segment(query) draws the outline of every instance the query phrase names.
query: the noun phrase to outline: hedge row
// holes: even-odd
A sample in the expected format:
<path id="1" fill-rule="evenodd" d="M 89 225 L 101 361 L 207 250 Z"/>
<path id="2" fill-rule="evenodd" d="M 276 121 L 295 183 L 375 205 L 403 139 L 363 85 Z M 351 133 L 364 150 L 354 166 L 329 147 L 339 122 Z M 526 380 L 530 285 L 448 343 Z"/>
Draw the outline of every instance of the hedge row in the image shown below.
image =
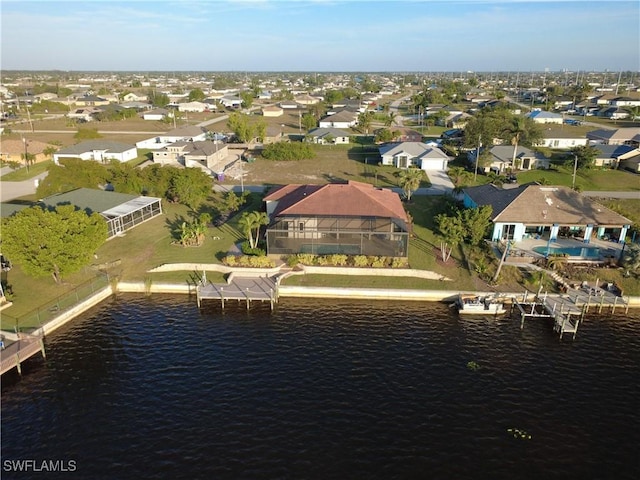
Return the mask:
<path id="1" fill-rule="evenodd" d="M 395 257 L 377 256 L 355 255 L 353 256 L 341 254 L 324 255 L 304 254 L 297 254 L 287 257 L 287 264 L 292 267 L 300 264 L 312 266 L 340 266 L 361 267 L 384 268 L 406 268 L 408 265 L 407 259 Z"/>
<path id="2" fill-rule="evenodd" d="M 241 256 L 232 255 L 228 255 L 222 259 L 222 264 L 232 267 L 238 266 L 239 267 L 267 268 L 271 268 L 275 267 L 275 262 L 269 258 L 265 256 L 239 255 Z"/>

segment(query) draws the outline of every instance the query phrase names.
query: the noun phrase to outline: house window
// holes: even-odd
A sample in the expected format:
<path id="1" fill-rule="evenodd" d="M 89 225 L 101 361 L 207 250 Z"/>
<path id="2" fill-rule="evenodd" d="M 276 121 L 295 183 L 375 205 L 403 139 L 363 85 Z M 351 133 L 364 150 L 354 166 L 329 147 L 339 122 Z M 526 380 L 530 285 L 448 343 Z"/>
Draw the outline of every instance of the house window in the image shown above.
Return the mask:
<path id="1" fill-rule="evenodd" d="M 299 222 L 299 231 L 303 232 L 304 231 L 305 223 L 303 222 Z"/>

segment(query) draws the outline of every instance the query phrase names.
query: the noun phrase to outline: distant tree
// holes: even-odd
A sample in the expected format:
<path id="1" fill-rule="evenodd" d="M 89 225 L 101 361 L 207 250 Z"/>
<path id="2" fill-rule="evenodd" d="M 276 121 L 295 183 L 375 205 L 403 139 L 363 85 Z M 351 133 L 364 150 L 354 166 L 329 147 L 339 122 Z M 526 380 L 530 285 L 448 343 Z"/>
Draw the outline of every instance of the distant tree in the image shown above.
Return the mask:
<path id="1" fill-rule="evenodd" d="M 424 176 L 424 171 L 418 168 L 411 167 L 401 171 L 399 175 L 400 179 L 399 183 L 408 201 L 410 201 L 412 196 L 413 192 L 419 188 L 421 180 Z"/>
<path id="2" fill-rule="evenodd" d="M 74 135 L 74 139 L 79 140 L 86 140 L 97 139 L 102 138 L 102 135 L 98 132 L 97 128 L 86 128 L 80 127 Z"/>
<path id="3" fill-rule="evenodd" d="M 148 101 L 155 107 L 164 107 L 170 103 L 170 100 L 167 94 L 158 91 L 154 89 L 148 91 L 147 96 Z"/>
<path id="4" fill-rule="evenodd" d="M 513 116 L 507 124 L 503 128 L 501 137 L 513 144 L 512 164 L 515 164 L 518 146 L 523 145 L 530 146 L 542 139 L 542 131 L 539 125 L 529 118 L 518 116 Z"/>
<path id="5" fill-rule="evenodd" d="M 384 121 L 385 128 L 386 127 L 390 127 L 392 126 L 396 123 L 397 119 L 397 114 L 394 112 L 389 112 Z"/>
<path id="6" fill-rule="evenodd" d="M 367 111 L 368 112 L 363 112 L 359 114 L 358 119 L 358 126 L 361 132 L 368 135 L 373 119 L 373 112 Z"/>
<path id="7" fill-rule="evenodd" d="M 238 139 L 241 142 L 247 142 L 251 140 L 254 136 L 254 127 L 250 124 L 248 115 L 239 113 L 238 112 L 234 112 L 229 115 L 229 118 L 227 124 L 230 129 Z"/>
<path id="8" fill-rule="evenodd" d="M 462 223 L 465 229 L 465 238 L 470 244 L 475 246 L 479 245 L 486 235 L 491 223 L 492 207 L 488 205 L 477 208 L 466 208 L 460 212 Z"/>
<path id="9" fill-rule="evenodd" d="M 122 193 L 136 194 L 138 195 L 143 193 L 144 187 L 144 179 L 141 171 L 128 163 L 115 160 L 110 163 L 110 166 L 107 171 L 109 183 L 113 186 L 115 191 Z"/>
<path id="10" fill-rule="evenodd" d="M 325 101 L 328 105 L 332 105 L 341 100 L 345 97 L 344 96 L 342 92 L 337 90 L 330 90 L 326 92 L 325 97 Z"/>
<path id="11" fill-rule="evenodd" d="M 565 163 L 568 167 L 573 168 L 577 159 L 577 169 L 586 170 L 592 168 L 599 151 L 596 147 L 589 145 L 582 145 L 574 147 L 571 151 L 572 155 L 568 157 Z"/>
<path id="12" fill-rule="evenodd" d="M 625 109 L 629 114 L 629 116 L 630 120 L 634 121 L 639 118 L 640 118 L 640 106 L 628 106 L 630 107 L 625 107 Z"/>
<path id="13" fill-rule="evenodd" d="M 60 283 L 65 276 L 76 272 L 89 263 L 98 247 L 106 241 L 108 233 L 107 225 L 103 217 L 97 213 L 89 215 L 83 210 L 77 210 L 73 205 L 60 205 L 53 211 L 36 206 L 22 210 L 5 221 L 2 231 L 2 241 L 3 253 L 9 257 L 28 274 L 37 277 L 52 275 L 55 282 Z"/>
<path id="14" fill-rule="evenodd" d="M 255 134 L 258 142 L 264 142 L 265 139 L 267 135 L 267 125 L 265 121 L 263 120 L 258 120 L 254 125 Z"/>
<path id="15" fill-rule="evenodd" d="M 206 97 L 203 91 L 199 88 L 195 88 L 189 92 L 188 99 L 191 102 L 196 101 L 200 102 L 204 100 Z"/>
<path id="16" fill-rule="evenodd" d="M 242 100 L 242 107 L 246 109 L 250 109 L 253 104 L 254 98 L 253 92 L 251 91 L 242 91 L 244 92 L 240 92 L 240 97 Z"/>
<path id="17" fill-rule="evenodd" d="M 377 131 L 375 137 L 375 142 L 378 143 L 384 143 L 392 141 L 395 137 L 396 132 L 395 132 L 388 128 L 384 128 Z"/>
<path id="18" fill-rule="evenodd" d="M 49 145 L 43 149 L 43 154 L 47 157 L 52 158 L 54 154 L 58 151 L 58 147 L 57 147 L 53 145 Z"/>
<path id="19" fill-rule="evenodd" d="M 310 113 L 306 113 L 302 115 L 301 122 L 306 131 L 308 131 L 316 127 L 317 125 L 317 120 L 315 116 Z"/>

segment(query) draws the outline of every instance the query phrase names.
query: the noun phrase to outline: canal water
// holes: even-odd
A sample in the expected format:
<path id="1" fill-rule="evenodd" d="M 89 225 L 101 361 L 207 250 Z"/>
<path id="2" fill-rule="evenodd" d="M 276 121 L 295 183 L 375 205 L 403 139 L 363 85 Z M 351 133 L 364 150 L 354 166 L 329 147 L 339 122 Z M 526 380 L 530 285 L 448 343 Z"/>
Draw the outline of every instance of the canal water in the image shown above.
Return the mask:
<path id="1" fill-rule="evenodd" d="M 165 479 L 564 479 L 638 478 L 640 434 L 640 311 L 587 317 L 575 340 L 558 338 L 547 320 L 529 320 L 522 331 L 518 318 L 461 318 L 445 304 L 414 302 L 382 302 L 281 299 L 274 312 L 262 307 L 197 310 L 193 297 L 120 295 L 101 304 L 47 338 L 47 360 L 28 360 L 22 378 L 12 374 L 2 376 L 2 478 Z M 16 471 L 16 460 L 59 461 L 73 472 Z"/>

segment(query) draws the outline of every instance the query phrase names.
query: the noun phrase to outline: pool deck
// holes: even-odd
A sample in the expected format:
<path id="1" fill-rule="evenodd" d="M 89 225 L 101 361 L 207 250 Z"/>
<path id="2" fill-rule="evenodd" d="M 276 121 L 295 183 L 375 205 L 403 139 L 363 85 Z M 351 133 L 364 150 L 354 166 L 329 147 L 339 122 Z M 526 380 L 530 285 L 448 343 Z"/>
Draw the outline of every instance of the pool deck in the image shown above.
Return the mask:
<path id="1" fill-rule="evenodd" d="M 622 251 L 623 245 L 616 242 L 607 241 L 598 239 L 593 239 L 589 244 L 575 239 L 565 238 L 560 238 L 551 242 L 550 246 L 552 249 L 557 248 L 596 248 L 600 249 L 601 256 L 612 256 L 618 259 Z M 514 249 L 528 252 L 537 257 L 544 257 L 544 255 L 535 251 L 534 248 L 538 247 L 546 250 L 548 243 L 548 238 L 543 237 L 539 239 L 528 239 L 518 242 L 514 245 Z M 585 260 L 594 260 L 592 257 Z"/>

